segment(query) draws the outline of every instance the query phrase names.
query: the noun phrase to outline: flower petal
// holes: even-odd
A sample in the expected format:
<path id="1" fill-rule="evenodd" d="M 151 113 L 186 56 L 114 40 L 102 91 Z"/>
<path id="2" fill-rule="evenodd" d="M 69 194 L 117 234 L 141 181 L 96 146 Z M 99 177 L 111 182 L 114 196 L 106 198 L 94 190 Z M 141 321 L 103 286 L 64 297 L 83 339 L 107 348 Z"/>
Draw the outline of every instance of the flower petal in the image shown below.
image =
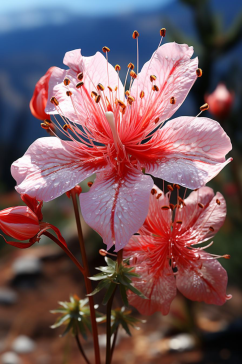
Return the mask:
<path id="1" fill-rule="evenodd" d="M 194 266 L 191 265 L 190 267 L 178 266 L 178 273 L 176 279 L 177 287 L 182 294 L 186 297 L 192 300 L 201 302 L 202 301 L 209 304 L 213 304 L 220 305 L 224 304 L 229 297 L 226 294 L 227 280 L 228 280 L 226 271 L 216 259 L 210 259 L 210 254 L 201 251 L 201 259 L 194 264 Z"/>
<path id="2" fill-rule="evenodd" d="M 163 122 L 173 115 L 183 102 L 192 86 L 197 78 L 196 74 L 196 70 L 198 66 L 198 58 L 190 59 L 193 53 L 193 48 L 185 44 L 179 44 L 175 43 L 167 43 L 158 48 L 154 53 L 151 58 L 143 67 L 137 78 L 134 82 L 131 92 L 138 99 L 141 114 L 146 110 L 145 118 L 152 119 L 159 117 L 159 122 Z M 150 76 L 154 74 L 157 78 L 153 83 L 158 86 L 159 90 L 158 92 L 151 91 L 153 85 L 150 81 Z M 146 95 L 142 101 L 138 96 L 142 89 Z M 170 100 L 173 96 L 175 100 L 175 104 L 171 104 Z M 152 97 L 149 96 L 151 93 Z"/>
<path id="3" fill-rule="evenodd" d="M 144 175 L 140 172 L 133 170 L 128 170 L 120 176 L 118 175 L 116 169 L 109 172 L 98 173 L 95 181 L 89 192 L 80 195 L 80 200 L 83 217 L 88 224 L 101 235 L 108 249 L 115 243 L 116 251 L 122 249 L 128 242 L 132 234 L 136 233 L 143 223 L 146 217 L 148 211 L 150 191 L 153 185 L 152 177 Z"/>
<path id="4" fill-rule="evenodd" d="M 22 158 L 19 159 L 12 164 L 11 171 L 12 175 L 17 182 L 16 190 L 22 194 L 27 194 L 40 200 L 47 201 L 51 200 L 61 195 L 89 176 L 107 165 L 102 153 L 87 147 L 77 142 L 63 141 L 55 137 L 47 137 L 38 139 L 31 145 Z"/>
<path id="5" fill-rule="evenodd" d="M 225 160 L 225 156 L 231 149 L 230 139 L 221 127 L 216 121 L 206 118 L 180 117 L 169 122 L 160 130 L 154 136 L 148 143 L 141 146 L 136 147 L 135 153 L 142 163 L 141 158 L 143 159 L 143 165 L 145 165 L 146 172 L 173 183 L 177 183 L 183 186 L 193 189 L 201 187 L 218 174 L 222 168 L 233 159 Z M 150 161 L 145 162 L 141 151 L 146 148 Z"/>

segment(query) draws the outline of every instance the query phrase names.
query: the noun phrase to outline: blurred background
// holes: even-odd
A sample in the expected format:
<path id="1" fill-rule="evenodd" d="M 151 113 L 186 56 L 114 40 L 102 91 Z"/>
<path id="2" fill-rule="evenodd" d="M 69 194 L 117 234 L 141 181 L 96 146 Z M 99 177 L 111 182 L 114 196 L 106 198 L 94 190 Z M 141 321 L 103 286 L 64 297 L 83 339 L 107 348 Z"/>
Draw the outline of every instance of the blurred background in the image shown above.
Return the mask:
<path id="1" fill-rule="evenodd" d="M 203 115 L 218 120 L 232 140 L 233 150 L 230 154 L 234 159 L 209 185 L 224 195 L 228 206 L 228 214 L 225 224 L 214 240 L 214 244 L 208 251 L 219 254 L 230 254 L 232 259 L 221 262 L 228 272 L 229 278 L 228 291 L 234 298 L 221 307 L 189 302 L 179 295 L 172 305 L 170 314 L 166 318 L 157 313 L 140 326 L 140 331 L 133 330 L 131 339 L 120 330 L 113 363 L 168 363 L 172 364 L 191 363 L 242 363 L 242 263 L 242 113 L 242 3 L 237 0 L 127 0 L 117 1 L 105 0 L 79 1 L 11 0 L 0 3 L 0 205 L 0 209 L 21 204 L 19 197 L 14 190 L 15 183 L 10 173 L 10 164 L 22 155 L 34 140 L 47 134 L 40 126 L 40 122 L 30 114 L 29 103 L 36 83 L 51 66 L 63 67 L 62 60 L 66 51 L 81 47 L 83 55 L 90 56 L 107 45 L 110 49 L 109 62 L 121 65 L 121 78 L 124 79 L 127 63 L 136 63 L 136 44 L 132 38 L 133 29 L 139 30 L 140 66 L 145 63 L 157 47 L 160 39 L 159 28 L 167 27 L 165 42 L 172 41 L 193 45 L 203 72 L 185 101 L 175 116 L 198 114 L 199 108 L 206 100 L 211 108 Z M 70 335 L 59 339 L 60 331 L 49 328 L 56 318 L 48 311 L 57 307 L 57 301 L 67 301 L 72 293 L 84 296 L 84 286 L 78 270 L 62 253 L 58 247 L 51 243 L 43 236 L 40 243 L 23 252 L 8 246 L 0 239 L 0 362 L 7 364 L 32 363 L 43 364 L 76 363 L 82 360 Z M 43 206 L 44 220 L 56 225 L 61 231 L 74 254 L 79 257 L 75 223 L 71 203 L 65 195 Z M 95 266 L 102 264 L 102 259 L 97 253 L 99 248 L 104 248 L 100 237 L 83 223 L 87 249 L 93 274 Z M 104 350 L 105 327 L 100 326 L 100 341 Z M 92 344 L 89 338 L 85 345 L 88 355 L 92 358 Z M 84 190 L 88 189 L 86 181 L 81 184 Z M 102 297 L 95 297 L 97 303 Z"/>

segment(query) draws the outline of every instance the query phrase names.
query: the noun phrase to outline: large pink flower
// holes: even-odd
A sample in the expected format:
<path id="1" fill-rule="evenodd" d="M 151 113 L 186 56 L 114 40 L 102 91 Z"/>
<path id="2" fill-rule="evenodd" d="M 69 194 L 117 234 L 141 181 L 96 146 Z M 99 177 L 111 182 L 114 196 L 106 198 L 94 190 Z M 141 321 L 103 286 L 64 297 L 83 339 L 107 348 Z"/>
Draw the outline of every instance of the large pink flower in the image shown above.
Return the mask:
<path id="1" fill-rule="evenodd" d="M 169 122 L 160 129 L 164 122 L 173 115 L 184 100 L 197 77 L 196 72 L 198 62 L 197 58 L 191 59 L 193 48 L 183 44 L 169 43 L 159 47 L 137 76 L 132 69 L 129 91 L 124 94 L 124 88 L 119 78 L 119 66 L 113 68 L 98 51 L 93 57 L 82 57 L 79 49 L 66 53 L 63 63 L 68 66 L 68 70 L 54 68 L 49 83 L 49 96 L 52 100 L 47 102 L 46 113 L 55 115 L 60 114 L 65 124 L 63 131 L 61 124 L 55 123 L 71 141 L 63 141 L 54 137 L 37 139 L 29 148 L 23 157 L 13 163 L 12 174 L 18 183 L 16 188 L 19 193 L 26 193 L 45 201 L 53 199 L 67 191 L 92 174 L 97 173 L 96 181 L 88 193 L 79 195 L 83 216 L 87 223 L 101 235 L 109 248 L 115 240 L 116 251 L 124 247 L 133 233 L 137 231 L 144 222 L 148 209 L 150 191 L 153 185 L 152 177 L 141 172 L 143 168 L 147 173 L 193 189 L 203 185 L 217 174 L 230 160 L 225 161 L 225 156 L 231 148 L 230 140 L 218 123 L 210 119 L 199 117 L 180 117 Z"/>
<path id="2" fill-rule="evenodd" d="M 218 193 L 214 196 L 213 190 L 207 186 L 192 192 L 188 198 L 184 200 L 178 197 L 176 206 L 170 203 L 171 192 L 165 194 L 158 188 L 154 186 L 151 192 L 149 211 L 146 219 L 138 235 L 134 235 L 124 249 L 124 256 L 131 258 L 130 263 L 142 277 L 133 283 L 149 299 L 143 299 L 132 293 L 129 294 L 129 303 L 134 306 L 144 315 L 150 315 L 157 311 L 161 312 L 165 315 L 169 313 L 170 305 L 176 294 L 176 287 L 186 297 L 195 301 L 203 301 L 207 303 L 221 305 L 232 296 L 226 296 L 227 278 L 227 273 L 217 260 L 218 256 L 212 255 L 204 251 L 204 247 L 197 246 L 213 237 L 223 224 L 226 216 L 226 204 L 222 195 Z"/>

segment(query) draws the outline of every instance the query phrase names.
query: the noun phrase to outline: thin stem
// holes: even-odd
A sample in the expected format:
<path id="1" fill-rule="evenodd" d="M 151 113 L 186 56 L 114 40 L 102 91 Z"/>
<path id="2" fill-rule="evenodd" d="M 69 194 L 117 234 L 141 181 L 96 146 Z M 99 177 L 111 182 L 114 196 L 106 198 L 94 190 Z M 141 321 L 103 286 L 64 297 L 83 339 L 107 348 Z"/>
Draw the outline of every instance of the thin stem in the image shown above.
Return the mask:
<path id="1" fill-rule="evenodd" d="M 111 347 L 111 313 L 113 301 L 116 290 L 116 287 L 115 289 L 107 304 L 106 324 L 106 364 L 111 364 L 112 356 L 113 353 Z M 122 249 L 118 252 L 117 257 L 117 259 L 119 266 L 122 262 L 123 258 L 123 249 Z"/>
<path id="2" fill-rule="evenodd" d="M 46 231 L 42 234 L 48 237 L 52 240 L 67 254 L 77 267 L 82 273 L 83 275 L 85 274 L 84 269 L 80 263 L 77 260 L 67 247 L 64 246 L 55 236 L 50 233 Z"/>
<path id="3" fill-rule="evenodd" d="M 77 203 L 76 194 L 74 190 L 71 190 L 71 194 L 74 210 L 77 228 L 79 240 L 83 263 L 85 273 L 84 274 L 85 283 L 87 294 L 91 294 L 92 290 L 91 282 L 88 277 L 90 276 L 87 258 L 85 248 L 83 237 L 81 224 L 78 206 Z M 97 328 L 96 315 L 95 313 L 93 297 L 92 296 L 88 296 L 89 300 L 90 311 L 93 337 L 95 356 L 95 362 L 96 364 L 100 364 L 100 354 L 98 338 L 98 332 Z"/>
<path id="4" fill-rule="evenodd" d="M 79 350 L 85 360 L 87 364 L 90 364 L 90 362 L 87 357 L 83 349 L 80 341 L 79 338 L 78 334 L 76 334 L 75 337 Z"/>
<path id="5" fill-rule="evenodd" d="M 110 362 L 112 362 L 112 358 L 116 343 L 117 336 L 118 332 L 119 326 L 118 326 L 114 334 L 114 336 L 111 349 L 111 357 Z"/>

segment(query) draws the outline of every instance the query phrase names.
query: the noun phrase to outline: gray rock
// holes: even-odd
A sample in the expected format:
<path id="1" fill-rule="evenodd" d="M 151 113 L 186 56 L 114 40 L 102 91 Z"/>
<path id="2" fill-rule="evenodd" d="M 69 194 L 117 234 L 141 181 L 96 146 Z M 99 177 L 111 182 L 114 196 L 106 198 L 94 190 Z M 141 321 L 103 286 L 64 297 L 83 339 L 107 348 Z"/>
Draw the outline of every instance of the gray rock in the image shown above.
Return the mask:
<path id="1" fill-rule="evenodd" d="M 0 305 L 11 305 L 16 303 L 18 298 L 18 297 L 17 293 L 10 289 L 6 288 L 0 288 Z"/>
<path id="2" fill-rule="evenodd" d="M 17 275 L 30 274 L 28 275 L 35 274 L 40 274 L 42 271 L 42 265 L 39 259 L 35 257 L 31 256 L 26 256 L 28 257 L 21 257 L 15 260 L 12 266 L 12 268 L 15 274 Z"/>
<path id="3" fill-rule="evenodd" d="M 8 352 L 4 353 L 1 357 L 1 364 L 21 364 L 22 362 L 20 358 L 13 352 Z"/>
<path id="4" fill-rule="evenodd" d="M 35 342 L 27 336 L 22 335 L 20 336 L 19 336 L 13 341 L 12 346 L 12 350 L 18 353 L 29 353 L 35 350 L 36 346 Z"/>

